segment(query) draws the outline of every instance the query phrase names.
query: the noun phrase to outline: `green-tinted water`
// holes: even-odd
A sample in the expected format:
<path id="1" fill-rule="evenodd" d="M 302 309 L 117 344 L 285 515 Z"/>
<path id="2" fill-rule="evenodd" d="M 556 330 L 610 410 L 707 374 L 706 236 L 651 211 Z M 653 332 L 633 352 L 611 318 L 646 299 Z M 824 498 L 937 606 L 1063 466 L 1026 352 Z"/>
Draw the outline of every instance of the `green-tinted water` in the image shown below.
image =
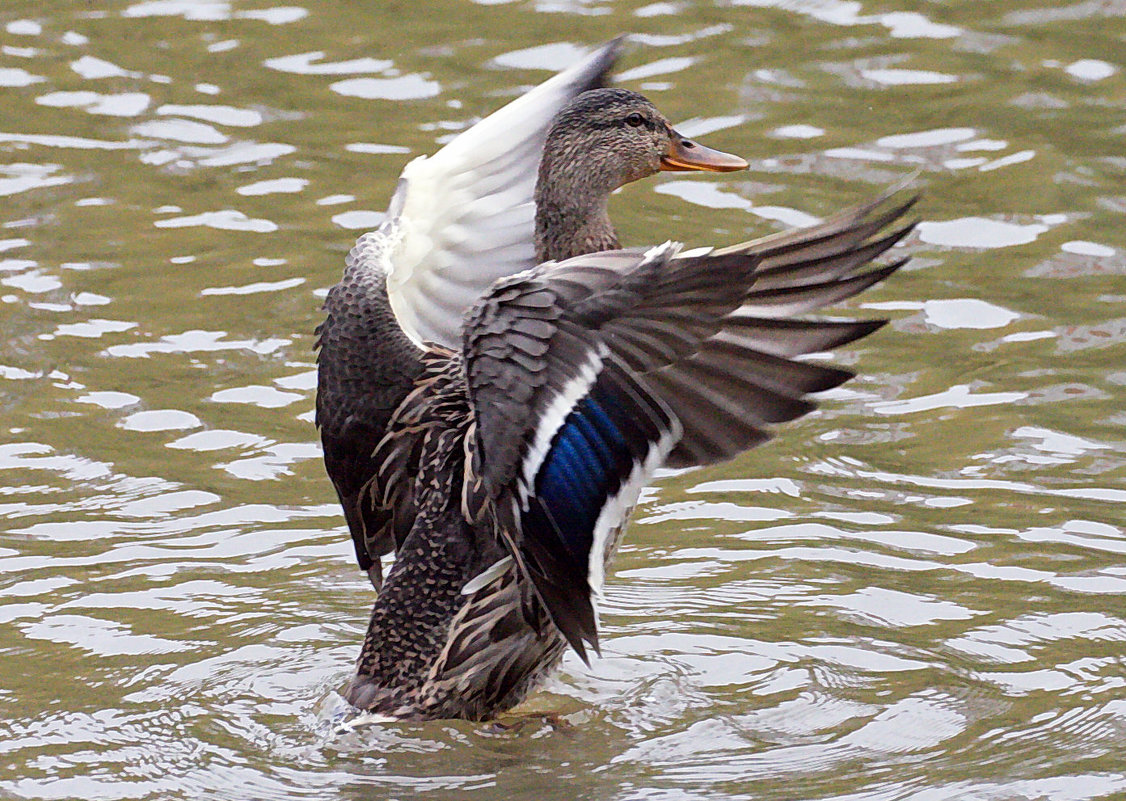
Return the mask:
<path id="1" fill-rule="evenodd" d="M 749 0 L 745 2 L 432 2 L 425 5 L 325 2 L 288 6 L 207 0 L 84 3 L 8 0 L 0 10 L 0 680 L 0 798 L 103 799 L 453 798 L 492 799 L 1105 799 L 1126 797 L 1126 574 L 1124 412 L 1126 313 L 1126 6 L 1118 2 Z M 890 327 L 838 356 L 862 375 L 826 400 L 824 409 L 733 464 L 663 478 L 640 509 L 603 602 L 604 656 L 588 669 L 574 657 L 533 705 L 562 712 L 575 727 L 565 733 L 534 723 L 505 734 L 475 724 L 404 724 L 334 736 L 319 720 L 352 670 L 372 595 L 352 559 L 312 430 L 312 330 L 350 242 L 377 222 L 403 165 L 591 45 L 628 30 L 638 36 L 620 71 L 624 85 L 647 93 L 684 132 L 753 161 L 749 174 L 660 178 L 623 190 L 612 209 L 625 242 L 729 243 L 834 211 L 917 169 L 925 194 L 910 267 L 853 306 L 852 314 L 892 316 Z"/>

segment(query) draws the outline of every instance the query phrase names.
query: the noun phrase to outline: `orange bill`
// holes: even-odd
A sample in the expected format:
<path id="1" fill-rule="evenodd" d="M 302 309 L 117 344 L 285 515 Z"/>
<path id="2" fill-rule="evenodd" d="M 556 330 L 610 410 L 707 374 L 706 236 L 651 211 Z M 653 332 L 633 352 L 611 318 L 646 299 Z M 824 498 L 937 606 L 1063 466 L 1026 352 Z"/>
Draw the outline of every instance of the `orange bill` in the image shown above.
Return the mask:
<path id="1" fill-rule="evenodd" d="M 662 156 L 660 170 L 665 171 L 690 171 L 694 170 L 720 172 L 726 172 L 746 169 L 749 165 L 745 160 L 737 156 L 706 147 L 671 130 L 671 136 L 668 151 Z"/>

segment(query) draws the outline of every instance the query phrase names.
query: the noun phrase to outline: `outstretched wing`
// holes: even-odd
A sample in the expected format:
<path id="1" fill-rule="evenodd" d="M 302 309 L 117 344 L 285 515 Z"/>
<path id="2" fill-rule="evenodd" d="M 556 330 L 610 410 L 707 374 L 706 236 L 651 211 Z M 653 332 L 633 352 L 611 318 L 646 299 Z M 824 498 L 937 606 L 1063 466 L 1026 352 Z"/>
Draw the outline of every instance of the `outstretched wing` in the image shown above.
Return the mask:
<path id="1" fill-rule="evenodd" d="M 534 267 L 534 187 L 546 136 L 553 118 L 570 100 L 582 92 L 602 85 L 618 54 L 621 38 L 611 41 L 577 63 L 469 128 L 431 156 L 414 159 L 404 170 L 389 210 L 389 217 L 398 217 L 402 234 L 391 259 L 393 269 L 388 278 L 388 291 L 399 325 L 418 343 L 429 341 L 452 347 L 459 342 L 462 315 L 496 279 Z"/>
<path id="2" fill-rule="evenodd" d="M 902 262 L 862 272 L 862 268 L 905 236 L 911 225 L 880 234 L 908 211 L 914 199 L 880 212 L 886 197 L 815 226 L 725 249 L 681 254 L 672 242 L 652 249 L 603 252 L 545 265 L 497 284 L 467 318 L 463 349 L 470 401 L 476 421 L 464 495 L 467 515 L 473 520 L 487 510 L 495 514 L 510 551 L 532 582 L 555 623 L 584 660 L 586 643 L 597 649 L 597 631 L 591 591 L 599 589 L 604 563 L 640 490 L 664 461 L 690 466 L 727 458 L 770 437 L 768 425 L 798 417 L 815 407 L 805 395 L 840 385 L 852 372 L 796 360 L 792 357 L 843 344 L 875 330 L 881 322 L 845 323 L 789 319 L 860 292 L 893 272 Z"/>
<path id="3" fill-rule="evenodd" d="M 532 266 L 534 221 L 532 202 L 536 172 L 551 119 L 574 95 L 601 84 L 620 49 L 617 39 L 465 131 L 430 158 L 418 158 L 407 165 L 384 225 L 360 238 L 348 257 L 343 279 L 326 297 L 326 319 L 318 329 L 317 423 L 321 430 L 326 468 L 341 501 L 360 565 L 379 585 L 379 556 L 393 550 L 402 533 L 396 515 L 367 501 L 364 490 L 382 464 L 372 453 L 386 432 L 388 422 L 423 368 L 424 352 L 415 346 L 426 340 L 456 346 L 462 314 L 499 275 L 512 274 Z"/>

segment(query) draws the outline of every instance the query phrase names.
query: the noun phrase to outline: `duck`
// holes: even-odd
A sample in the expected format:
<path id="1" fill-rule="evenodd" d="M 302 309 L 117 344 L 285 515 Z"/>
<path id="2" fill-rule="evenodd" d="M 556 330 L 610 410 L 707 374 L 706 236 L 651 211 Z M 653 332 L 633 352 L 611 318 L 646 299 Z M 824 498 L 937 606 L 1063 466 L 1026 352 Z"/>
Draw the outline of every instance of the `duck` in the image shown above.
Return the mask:
<path id="1" fill-rule="evenodd" d="M 405 166 L 388 209 L 386 226 L 367 237 L 348 255 L 342 280 L 329 290 L 324 306 L 325 318 L 317 329 L 318 374 L 315 413 L 326 471 L 339 499 L 359 565 L 378 592 L 382 582 L 381 557 L 393 552 L 407 532 L 394 529 L 387 512 L 366 502 L 364 492 L 378 466 L 372 456 L 390 418 L 418 377 L 417 347 L 428 341 L 454 348 L 459 340 L 462 315 L 496 279 L 529 269 L 544 261 L 617 246 L 604 203 L 616 175 L 559 171 L 571 184 L 539 179 L 545 163 L 570 158 L 590 142 L 573 125 L 590 114 L 587 127 L 623 120 L 621 128 L 606 129 L 617 147 L 601 162 L 608 167 L 616 156 L 623 158 L 619 178 L 626 182 L 654 171 L 728 171 L 746 168 L 746 161 L 676 135 L 648 100 L 615 90 L 591 98 L 618 99 L 599 110 L 592 103 L 572 109 L 571 136 L 557 136 L 552 152 L 543 158 L 549 131 L 566 105 L 590 90 L 603 89 L 625 41 L 619 36 L 461 133 L 433 155 L 417 157 Z M 659 164 L 625 164 L 643 150 L 629 147 L 629 135 L 669 140 Z M 392 268 L 386 273 L 372 267 L 384 251 Z M 597 209 L 577 206 L 580 201 L 602 204 Z"/>
<path id="2" fill-rule="evenodd" d="M 915 226 L 906 216 L 917 199 L 889 192 L 809 226 L 726 247 L 687 248 L 675 241 L 623 249 L 606 212 L 612 191 L 663 170 L 724 172 L 747 168 L 746 161 L 681 136 L 649 100 L 635 92 L 601 86 L 620 44 L 616 40 L 460 135 L 432 158 L 408 164 L 381 227 L 360 237 L 346 259 L 344 279 L 328 293 L 320 338 L 317 412 L 326 455 L 355 471 L 346 485 L 328 471 L 340 495 L 360 563 L 378 589 L 353 677 L 341 694 L 354 707 L 385 720 L 492 719 L 521 702 L 573 650 L 585 663 L 599 651 L 597 604 L 609 566 L 640 493 L 661 466 L 685 468 L 719 463 L 771 438 L 774 426 L 814 410 L 812 394 L 841 385 L 853 372 L 802 359 L 865 337 L 887 322 L 810 319 L 806 314 L 858 294 L 892 275 L 907 259 L 882 260 Z M 520 130 L 511 149 L 497 144 L 496 135 Z M 385 552 L 396 556 L 385 580 L 378 564 Z M 517 120 L 540 113 L 521 130 Z M 438 201 L 423 197 L 441 187 Z"/>

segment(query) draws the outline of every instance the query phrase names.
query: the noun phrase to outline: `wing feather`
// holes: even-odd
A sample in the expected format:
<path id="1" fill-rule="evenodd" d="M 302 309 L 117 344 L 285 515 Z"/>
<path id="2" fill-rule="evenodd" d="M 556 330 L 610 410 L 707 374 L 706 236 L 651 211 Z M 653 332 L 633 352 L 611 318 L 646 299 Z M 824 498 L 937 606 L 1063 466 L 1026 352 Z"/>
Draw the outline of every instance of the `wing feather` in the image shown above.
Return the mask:
<path id="1" fill-rule="evenodd" d="M 914 202 L 892 203 L 886 196 L 812 227 L 729 248 L 681 253 L 677 243 L 641 250 L 602 252 L 544 265 L 497 283 L 466 317 L 462 351 L 470 403 L 476 422 L 470 462 L 475 466 L 463 489 L 469 509 L 495 508 L 503 539 L 519 573 L 530 578 L 540 601 L 571 646 L 585 659 L 587 646 L 599 648 L 592 595 L 638 493 L 662 462 L 688 467 L 728 458 L 769 438 L 771 425 L 804 415 L 816 407 L 808 395 L 837 386 L 854 375 L 848 370 L 796 360 L 798 356 L 846 343 L 877 329 L 883 322 L 841 322 L 788 319 L 855 295 L 896 271 L 903 261 L 862 272 L 862 268 L 900 242 L 912 226 L 894 227 Z"/>
<path id="2" fill-rule="evenodd" d="M 534 186 L 546 136 L 553 118 L 571 99 L 582 92 L 602 85 L 620 50 L 621 38 L 606 44 L 576 64 L 503 107 L 454 138 L 433 156 L 416 158 L 406 166 L 391 205 L 391 214 L 400 218 L 404 232 L 392 256 L 388 287 L 392 308 L 405 331 L 416 343 L 431 342 L 453 347 L 459 339 L 462 315 L 496 279 L 534 267 Z"/>

